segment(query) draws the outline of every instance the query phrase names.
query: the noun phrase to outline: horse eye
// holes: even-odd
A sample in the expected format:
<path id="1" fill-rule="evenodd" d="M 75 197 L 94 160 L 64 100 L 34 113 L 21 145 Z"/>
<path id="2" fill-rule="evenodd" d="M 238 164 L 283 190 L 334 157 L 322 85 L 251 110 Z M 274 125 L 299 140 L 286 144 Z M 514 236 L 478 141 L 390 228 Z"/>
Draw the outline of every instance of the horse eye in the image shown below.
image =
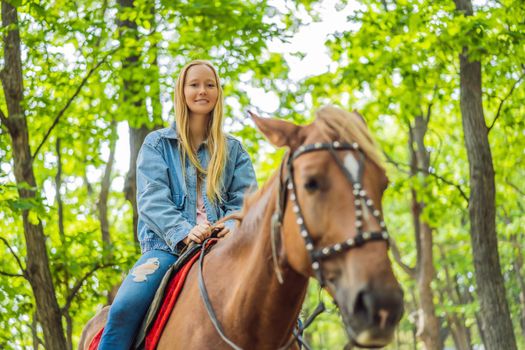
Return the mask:
<path id="1" fill-rule="evenodd" d="M 318 180 L 314 178 L 309 178 L 304 185 L 304 188 L 309 192 L 313 192 L 319 189 L 320 188 Z"/>

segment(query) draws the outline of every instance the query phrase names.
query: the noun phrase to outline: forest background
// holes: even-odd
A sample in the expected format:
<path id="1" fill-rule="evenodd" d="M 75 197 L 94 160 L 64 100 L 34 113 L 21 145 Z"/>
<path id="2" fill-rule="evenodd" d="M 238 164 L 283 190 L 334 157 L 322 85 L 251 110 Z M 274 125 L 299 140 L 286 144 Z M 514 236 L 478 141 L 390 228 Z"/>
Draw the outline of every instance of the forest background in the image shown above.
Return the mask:
<path id="1" fill-rule="evenodd" d="M 297 81 L 291 78 L 294 66 L 305 59 L 304 52 L 281 53 L 271 48 L 293 39 L 302 26 L 329 19 L 320 17 L 322 1 L 152 0 L 68 0 L 46 1 L 1 0 L 0 114 L 0 349 L 75 349 L 84 323 L 112 298 L 116 286 L 139 253 L 136 241 L 135 162 L 139 147 L 148 131 L 168 125 L 173 118 L 172 90 L 179 68 L 191 58 L 208 58 L 218 67 L 225 89 L 226 130 L 242 140 L 253 159 L 260 184 L 278 167 L 283 151 L 276 152 L 261 138 L 243 111 L 254 104 L 262 114 L 302 123 L 312 119 L 315 109 L 329 102 L 363 114 L 387 158 L 390 183 L 384 198 L 385 220 L 395 241 L 390 252 L 405 292 L 406 312 L 390 349 L 525 349 L 524 195 L 525 121 L 525 4 L 522 0 L 474 1 L 469 0 L 429 1 L 390 0 L 329 2 L 332 7 L 346 15 L 346 28 L 326 35 L 325 49 L 330 61 L 321 68 L 312 62 L 312 74 Z M 330 308 L 306 331 L 306 338 L 315 349 L 343 348 L 345 338 L 335 306 L 312 282 L 303 311 L 307 316 L 319 299 L 326 299 Z M 121 170 L 114 163 L 126 156 L 129 169 Z M 126 139 L 125 150 L 116 147 L 118 140 Z"/>

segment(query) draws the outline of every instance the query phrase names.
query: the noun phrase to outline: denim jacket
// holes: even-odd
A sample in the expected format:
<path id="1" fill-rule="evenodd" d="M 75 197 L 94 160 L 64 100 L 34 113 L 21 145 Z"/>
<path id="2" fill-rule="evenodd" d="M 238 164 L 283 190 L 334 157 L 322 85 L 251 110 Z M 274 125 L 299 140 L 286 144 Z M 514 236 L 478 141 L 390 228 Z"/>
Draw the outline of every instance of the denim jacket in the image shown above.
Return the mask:
<path id="1" fill-rule="evenodd" d="M 186 158 L 185 171 L 186 182 L 182 172 L 178 137 L 175 124 L 170 127 L 151 132 L 145 139 L 138 156 L 137 163 L 137 180 L 138 236 L 143 253 L 153 249 L 159 249 L 176 254 L 180 253 L 179 244 L 196 224 L 197 183 L 196 174 L 196 168 Z M 240 142 L 231 136 L 227 135 L 227 158 L 222 177 L 222 190 L 223 201 L 212 204 L 206 194 L 206 182 L 202 182 L 201 189 L 208 222 L 213 223 L 223 217 L 241 209 L 245 192 L 250 188 L 256 188 L 255 172 L 249 156 L 242 146 Z M 209 156 L 207 148 L 202 144 L 197 153 L 199 159 L 204 168 L 208 166 Z M 224 223 L 231 231 L 235 223 L 232 219 Z"/>

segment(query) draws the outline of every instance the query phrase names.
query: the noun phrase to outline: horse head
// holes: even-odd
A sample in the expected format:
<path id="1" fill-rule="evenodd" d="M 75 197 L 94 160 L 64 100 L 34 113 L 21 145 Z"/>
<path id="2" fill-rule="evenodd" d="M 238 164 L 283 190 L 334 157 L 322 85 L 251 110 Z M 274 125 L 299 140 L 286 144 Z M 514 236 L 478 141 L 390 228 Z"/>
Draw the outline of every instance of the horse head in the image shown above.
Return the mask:
<path id="1" fill-rule="evenodd" d="M 354 344 L 364 347 L 383 347 L 392 340 L 395 328 L 403 315 L 403 292 L 393 272 L 388 253 L 389 237 L 383 219 L 381 201 L 388 182 L 379 149 L 374 142 L 364 121 L 357 113 L 350 113 L 333 106 L 328 106 L 320 109 L 314 122 L 306 126 L 298 126 L 282 120 L 261 118 L 252 114 L 254 122 L 271 143 L 279 147 L 288 146 L 289 151 L 281 169 L 278 195 L 282 205 L 277 205 L 275 216 L 277 236 L 280 242 L 279 260 L 301 275 L 315 277 L 331 295 L 340 309 L 348 336 Z"/>

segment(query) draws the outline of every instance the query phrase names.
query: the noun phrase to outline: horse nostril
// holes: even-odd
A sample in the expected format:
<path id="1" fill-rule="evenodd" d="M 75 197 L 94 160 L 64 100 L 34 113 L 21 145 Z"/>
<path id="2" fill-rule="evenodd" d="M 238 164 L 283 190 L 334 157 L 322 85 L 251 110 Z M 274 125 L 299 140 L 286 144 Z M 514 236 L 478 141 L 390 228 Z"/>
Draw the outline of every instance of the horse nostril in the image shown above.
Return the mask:
<path id="1" fill-rule="evenodd" d="M 367 320 L 369 323 L 372 321 L 373 311 L 374 310 L 373 299 L 370 292 L 366 291 L 367 290 L 363 290 L 358 293 L 354 305 L 354 314 L 357 316 Z"/>
<path id="2" fill-rule="evenodd" d="M 354 305 L 354 314 L 369 324 L 373 324 L 382 329 L 384 329 L 394 325 L 399 321 L 403 313 L 402 296 L 394 291 L 361 290 L 357 296 Z"/>

